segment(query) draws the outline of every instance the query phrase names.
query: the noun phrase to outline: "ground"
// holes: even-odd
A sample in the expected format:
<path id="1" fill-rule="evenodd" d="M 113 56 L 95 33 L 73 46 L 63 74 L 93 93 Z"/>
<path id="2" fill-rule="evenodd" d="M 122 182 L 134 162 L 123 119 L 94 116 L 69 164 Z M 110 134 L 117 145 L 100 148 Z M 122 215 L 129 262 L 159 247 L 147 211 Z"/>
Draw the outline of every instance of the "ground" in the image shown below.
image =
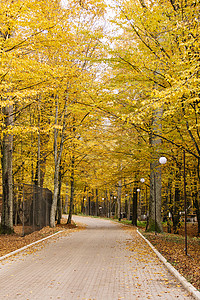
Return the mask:
<path id="1" fill-rule="evenodd" d="M 188 254 L 186 257 L 184 249 L 185 248 L 184 235 L 184 231 L 182 227 L 179 235 L 165 233 L 163 234 L 147 233 L 143 227 L 138 228 L 144 235 L 157 249 L 183 276 L 200 291 L 200 238 L 197 238 L 197 224 L 188 224 Z M 70 225 L 66 225 L 66 219 L 62 219 L 61 225 L 57 225 L 55 228 L 46 227 L 39 231 L 36 231 L 23 237 L 18 233 L 21 232 L 21 228 L 15 226 L 15 234 L 9 235 L 0 235 L 0 257 L 10 252 L 43 238 L 60 230 L 63 230 L 63 232 L 67 233 L 73 230 L 77 230 L 81 228 L 81 226 L 77 226 L 74 224 Z"/>
<path id="2" fill-rule="evenodd" d="M 55 228 L 51 228 L 48 226 L 38 231 L 35 231 L 31 233 L 24 236 L 24 237 L 21 235 L 22 231 L 22 227 L 20 226 L 14 226 L 14 234 L 8 235 L 0 235 L 0 246 L 1 244 L 0 251 L 0 257 L 27 245 L 36 241 L 44 238 L 48 236 L 61 230 L 62 230 L 66 233 L 73 230 L 74 229 L 78 229 L 78 228 L 74 223 L 70 225 L 70 224 L 66 225 L 66 219 L 62 219 L 64 220 L 61 220 L 61 224 L 56 226 Z"/>
<path id="3" fill-rule="evenodd" d="M 185 249 L 184 226 L 181 227 L 179 234 L 167 233 L 167 229 L 165 226 L 164 229 L 165 233 L 163 234 L 147 233 L 144 228 L 139 228 L 143 234 L 152 244 L 179 272 L 181 274 L 200 291 L 200 238 L 197 237 L 197 225 L 198 224 L 194 223 L 187 224 L 188 232 L 187 247 L 187 251 L 188 255 L 186 255 Z"/>

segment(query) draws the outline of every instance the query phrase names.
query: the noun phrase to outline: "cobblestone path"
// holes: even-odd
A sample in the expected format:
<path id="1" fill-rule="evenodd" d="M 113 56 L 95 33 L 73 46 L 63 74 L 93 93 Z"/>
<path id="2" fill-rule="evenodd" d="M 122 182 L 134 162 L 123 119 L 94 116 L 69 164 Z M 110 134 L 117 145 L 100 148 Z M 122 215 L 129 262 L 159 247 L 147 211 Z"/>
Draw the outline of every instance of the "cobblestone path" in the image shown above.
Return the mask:
<path id="1" fill-rule="evenodd" d="M 102 300 L 162 299 L 167 300 L 177 299 L 181 300 L 186 299 L 192 299 L 180 284 L 169 272 L 142 238 L 138 235 L 136 231 L 131 235 L 119 225 L 107 220 L 93 218 L 79 217 L 74 217 L 75 221 L 87 224 L 87 229 L 72 233 L 68 236 L 63 236 L 52 239 L 43 246 L 31 248 L 25 252 L 0 262 L 0 299 L 46 300 L 53 299 L 69 300 L 73 299 Z"/>

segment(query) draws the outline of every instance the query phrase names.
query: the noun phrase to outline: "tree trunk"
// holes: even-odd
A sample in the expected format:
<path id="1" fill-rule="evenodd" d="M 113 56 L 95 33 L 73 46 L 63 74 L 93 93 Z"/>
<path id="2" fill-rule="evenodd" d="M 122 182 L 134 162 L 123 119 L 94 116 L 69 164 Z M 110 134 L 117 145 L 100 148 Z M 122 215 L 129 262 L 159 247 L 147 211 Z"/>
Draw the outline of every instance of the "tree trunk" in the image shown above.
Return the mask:
<path id="1" fill-rule="evenodd" d="M 108 193 L 106 188 L 105 193 L 105 216 L 108 217 Z"/>
<path id="2" fill-rule="evenodd" d="M 141 221 L 141 194 L 139 190 L 138 195 L 138 199 L 137 212 L 137 216 L 139 221 Z"/>
<path id="3" fill-rule="evenodd" d="M 40 99 L 39 97 L 38 104 L 38 143 L 37 160 L 36 173 L 35 184 L 40 187 L 41 179 L 41 170 L 40 165 L 41 159 L 40 155 L 41 157 L 41 142 L 40 125 L 40 113 L 41 115 L 40 106 Z"/>
<path id="4" fill-rule="evenodd" d="M 112 199 L 112 193 L 110 190 L 109 195 L 109 218 L 111 218 L 111 213 Z"/>
<path id="5" fill-rule="evenodd" d="M 67 100 L 65 101 L 64 114 L 64 118 L 62 128 L 61 138 L 59 151 L 58 148 L 58 129 L 55 128 L 54 131 L 54 162 L 55 166 L 54 175 L 54 191 L 51 209 L 50 218 L 50 225 L 51 227 L 55 227 L 55 220 L 57 207 L 57 203 L 59 188 L 59 174 L 61 159 L 63 148 L 65 133 L 66 121 L 67 113 L 66 115 L 67 109 Z M 56 104 L 55 121 L 55 126 L 57 125 L 58 119 L 58 100 Z"/>
<path id="6" fill-rule="evenodd" d="M 35 184 L 39 186 L 39 187 L 43 187 L 44 180 L 46 168 L 47 150 L 47 146 L 50 136 L 49 138 L 49 134 L 45 133 L 42 132 L 42 130 L 41 125 L 43 121 L 42 119 L 43 113 L 41 105 L 41 100 L 39 97 L 38 104 L 38 145 L 37 160 L 35 176 Z"/>
<path id="7" fill-rule="evenodd" d="M 61 194 L 62 178 L 61 169 L 60 167 L 59 174 L 59 185 L 58 192 L 57 207 L 57 224 L 60 224 L 61 223 L 62 215 L 62 205 Z"/>
<path id="8" fill-rule="evenodd" d="M 170 211 L 172 215 L 173 228 L 173 232 L 174 234 L 178 234 L 179 233 L 180 223 L 180 213 L 179 215 L 181 205 L 180 202 L 181 201 L 180 196 L 181 193 L 179 185 L 180 185 L 181 179 L 181 164 L 176 161 L 175 182 L 175 192 L 172 206 L 171 207 Z M 170 200 L 172 200 L 171 198 Z"/>
<path id="9" fill-rule="evenodd" d="M 152 160 L 150 167 L 151 172 L 150 175 L 150 185 L 149 218 L 149 231 L 162 232 L 163 232 L 161 214 L 161 168 L 159 164 L 159 159 L 160 153 L 159 155 L 161 144 L 161 138 L 156 137 L 154 134 L 152 134 L 150 139 L 150 143 L 153 151 Z M 152 133 L 160 134 L 162 129 L 161 122 L 163 112 L 162 109 L 159 109 L 154 112 L 152 123 Z"/>
<path id="10" fill-rule="evenodd" d="M 195 194 L 194 204 L 196 211 L 197 220 L 198 224 L 198 236 L 200 236 L 200 199 L 199 201 L 200 197 L 200 192 L 197 190 Z M 198 183 L 199 181 L 200 183 L 200 169 L 199 171 L 200 165 L 200 159 L 198 159 L 197 170 Z M 197 188 L 197 183 L 196 186 Z"/>
<path id="11" fill-rule="evenodd" d="M 174 234 L 178 234 L 179 233 L 180 221 L 180 213 L 179 215 L 180 207 L 180 190 L 178 186 L 176 186 L 175 189 L 174 201 L 172 211 L 171 210 L 172 215 L 173 227 L 173 232 Z"/>
<path id="12" fill-rule="evenodd" d="M 66 187 L 65 200 L 64 213 L 66 213 L 67 215 L 68 211 L 68 182 L 66 182 Z"/>
<path id="13" fill-rule="evenodd" d="M 91 213 L 91 198 L 89 194 L 89 192 L 87 189 L 87 196 L 88 210 L 88 214 L 90 217 Z"/>
<path id="14" fill-rule="evenodd" d="M 54 191 L 52 204 L 51 208 L 50 221 L 50 225 L 51 227 L 55 227 L 55 221 L 57 205 L 57 201 L 59 188 L 59 171 L 60 165 L 59 167 L 59 163 L 58 161 L 55 165 L 54 176 Z"/>
<path id="15" fill-rule="evenodd" d="M 85 197 L 83 196 L 81 203 L 81 213 L 83 213 L 84 215 L 85 211 Z"/>
<path id="16" fill-rule="evenodd" d="M 74 153 L 75 149 L 75 145 L 72 138 L 72 149 L 73 149 L 71 161 L 71 168 L 70 185 L 71 192 L 70 194 L 70 198 L 69 213 L 68 217 L 67 224 L 71 224 L 73 210 L 74 200 L 74 179 L 75 163 L 75 157 Z M 75 138 L 75 129 L 76 131 L 75 124 L 75 118 L 73 118 L 73 125 L 72 130 L 73 138 Z"/>
<path id="17" fill-rule="evenodd" d="M 198 237 L 200 234 L 200 206 L 198 200 L 198 193 L 195 193 L 194 204 L 195 210 L 196 208 L 196 212 L 198 227 Z"/>
<path id="18" fill-rule="evenodd" d="M 161 169 L 158 163 L 154 162 L 155 163 L 151 163 L 150 185 L 150 192 L 149 211 L 149 231 L 163 232 L 162 226 L 161 213 Z"/>
<path id="19" fill-rule="evenodd" d="M 122 180 L 120 179 L 118 183 L 118 193 L 117 198 L 118 210 L 117 212 L 118 220 L 121 221 L 121 198 L 122 184 Z"/>
<path id="20" fill-rule="evenodd" d="M 96 198 L 95 211 L 95 216 L 98 216 L 99 212 L 98 198 L 98 189 L 96 189 Z"/>
<path id="21" fill-rule="evenodd" d="M 137 188 L 135 188 L 137 187 L 133 188 L 133 204 L 132 219 L 132 225 L 137 226 Z"/>
<path id="22" fill-rule="evenodd" d="M 42 135 L 41 132 L 38 135 L 38 147 L 37 160 L 35 176 L 34 183 L 39 186 L 42 187 L 43 187 L 45 175 L 46 168 L 47 152 L 47 146 L 49 139 L 49 135 L 43 134 Z M 33 167 L 32 168 L 33 170 Z M 33 178 L 33 175 L 32 176 Z"/>
<path id="23" fill-rule="evenodd" d="M 71 224 L 73 209 L 74 192 L 74 174 L 75 158 L 73 154 L 71 164 L 71 171 L 70 186 L 71 190 L 70 197 L 69 214 L 68 217 L 67 224 Z"/>
<path id="24" fill-rule="evenodd" d="M 1 157 L 2 169 L 2 175 L 3 197 L 2 209 L 1 228 L 1 232 L 5 234 L 8 233 L 12 233 L 13 231 L 13 195 L 12 168 L 12 164 L 13 142 L 13 135 L 11 134 L 4 133 L 2 142 L 1 143 L 1 151 L 2 159 Z M 6 127 L 14 125 L 13 124 L 13 107 L 11 104 L 10 106 L 6 106 L 3 110 L 3 111 L 5 118 L 5 125 Z"/>
<path id="25" fill-rule="evenodd" d="M 128 197 L 128 206 L 127 219 L 130 220 L 131 218 L 131 202 L 132 194 L 131 196 L 132 192 L 130 189 L 130 193 Z"/>

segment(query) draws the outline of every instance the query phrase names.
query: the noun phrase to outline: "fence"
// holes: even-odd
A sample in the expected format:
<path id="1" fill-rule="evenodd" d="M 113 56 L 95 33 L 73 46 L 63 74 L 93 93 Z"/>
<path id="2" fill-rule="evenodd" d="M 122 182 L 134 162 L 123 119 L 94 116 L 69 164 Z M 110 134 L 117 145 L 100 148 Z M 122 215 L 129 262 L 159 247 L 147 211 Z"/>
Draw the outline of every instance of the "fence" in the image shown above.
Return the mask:
<path id="1" fill-rule="evenodd" d="M 16 231 L 23 235 L 30 233 L 34 231 L 50 225 L 50 213 L 52 201 L 52 193 L 49 189 L 39 187 L 35 185 L 27 184 L 20 184 L 18 185 L 14 185 L 14 223 Z"/>

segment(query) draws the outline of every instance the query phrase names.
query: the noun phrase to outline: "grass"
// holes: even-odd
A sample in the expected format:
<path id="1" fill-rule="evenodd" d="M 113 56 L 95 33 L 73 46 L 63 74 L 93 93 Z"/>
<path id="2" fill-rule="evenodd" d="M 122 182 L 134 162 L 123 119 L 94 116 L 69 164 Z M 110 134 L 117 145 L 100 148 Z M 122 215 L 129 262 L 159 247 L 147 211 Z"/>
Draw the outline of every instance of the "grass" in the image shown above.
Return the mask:
<path id="1" fill-rule="evenodd" d="M 132 220 L 129 220 L 123 219 L 120 221 L 117 220 L 119 219 L 114 219 L 114 220 L 119 222 L 120 223 L 127 225 L 132 225 Z M 146 225 L 146 221 L 137 221 L 137 226 L 140 227 L 144 227 L 145 229 Z"/>

